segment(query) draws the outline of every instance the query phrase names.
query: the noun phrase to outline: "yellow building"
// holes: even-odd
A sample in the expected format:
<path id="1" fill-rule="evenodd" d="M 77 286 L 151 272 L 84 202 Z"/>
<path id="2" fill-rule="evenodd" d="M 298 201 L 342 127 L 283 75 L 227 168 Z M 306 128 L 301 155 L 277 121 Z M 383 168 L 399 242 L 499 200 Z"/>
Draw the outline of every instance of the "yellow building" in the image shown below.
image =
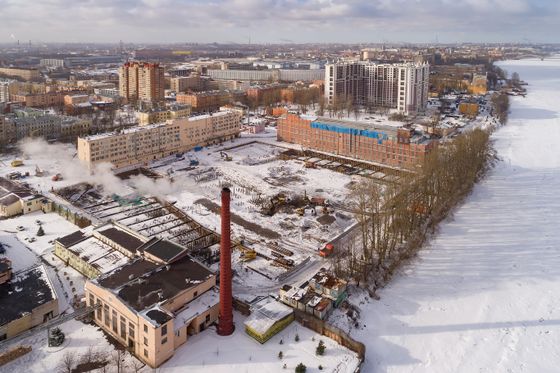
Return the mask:
<path id="1" fill-rule="evenodd" d="M 181 118 L 170 120 L 165 123 L 148 125 L 124 129 L 123 131 L 78 138 L 78 158 L 90 169 L 98 163 L 112 163 L 115 168 L 146 165 L 155 160 L 175 154 L 190 150 L 196 146 L 205 146 L 209 144 L 221 142 L 238 136 L 241 129 L 239 113 L 230 111 L 223 111 L 209 115 L 204 115 L 187 118 Z"/>
<path id="2" fill-rule="evenodd" d="M 0 288 L 0 340 L 10 338 L 45 322 L 58 315 L 59 313 L 57 296 L 55 291 L 44 267 L 41 265 L 21 271 L 14 275 L 9 283 L 3 284 Z"/>
<path id="3" fill-rule="evenodd" d="M 190 116 L 191 112 L 190 106 L 184 105 L 178 105 L 165 109 L 156 109 L 138 112 L 136 114 L 140 125 L 144 125 L 164 122 L 168 120 L 180 118 L 184 118 Z"/>
<path id="4" fill-rule="evenodd" d="M 189 337 L 204 330 L 217 321 L 219 310 L 219 293 L 215 290 L 216 276 L 202 265 L 187 256 L 166 264 L 139 259 L 95 280 L 87 281 L 85 287 L 86 302 L 90 306 L 98 306 L 94 316 L 94 322 L 152 368 L 158 367 L 173 356 L 176 349 L 187 341 Z M 160 247 L 157 243 L 145 249 L 164 262 L 174 248 Z"/>
<path id="5" fill-rule="evenodd" d="M 264 298 L 251 307 L 251 314 L 244 322 L 246 333 L 261 343 L 264 343 L 291 323 L 294 319 L 294 314 L 292 309 L 282 303 L 271 298 Z"/>
<path id="6" fill-rule="evenodd" d="M 3 67 L 5 68 L 0 68 L 0 74 L 12 77 L 17 77 L 27 81 L 38 80 L 40 76 L 39 69 L 29 68 Z"/>
<path id="7" fill-rule="evenodd" d="M 46 197 L 35 193 L 30 189 L 18 183 L 0 177 L 0 217 L 10 217 L 22 214 L 25 214 L 40 210 Z"/>

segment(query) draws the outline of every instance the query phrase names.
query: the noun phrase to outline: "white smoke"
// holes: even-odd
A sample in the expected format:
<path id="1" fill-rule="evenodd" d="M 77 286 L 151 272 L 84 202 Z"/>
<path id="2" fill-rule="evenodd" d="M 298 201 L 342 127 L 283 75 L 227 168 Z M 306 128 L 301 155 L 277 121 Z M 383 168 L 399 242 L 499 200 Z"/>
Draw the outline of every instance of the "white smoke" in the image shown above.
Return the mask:
<path id="1" fill-rule="evenodd" d="M 77 159 L 75 147 L 69 144 L 63 144 L 59 143 L 51 144 L 42 139 L 34 139 L 28 138 L 21 141 L 19 147 L 25 157 L 36 164 L 44 171 L 48 171 L 51 176 L 60 173 L 65 180 L 72 184 L 85 183 L 102 186 L 103 192 L 107 195 L 115 194 L 120 195 L 126 195 L 131 192 L 130 188 L 135 189 L 138 194 L 145 196 L 149 195 L 163 197 L 179 190 L 179 184 L 175 184 L 166 179 L 152 179 L 144 175 L 133 176 L 128 180 L 124 181 L 114 175 L 111 163 L 100 163 L 91 171 Z"/>

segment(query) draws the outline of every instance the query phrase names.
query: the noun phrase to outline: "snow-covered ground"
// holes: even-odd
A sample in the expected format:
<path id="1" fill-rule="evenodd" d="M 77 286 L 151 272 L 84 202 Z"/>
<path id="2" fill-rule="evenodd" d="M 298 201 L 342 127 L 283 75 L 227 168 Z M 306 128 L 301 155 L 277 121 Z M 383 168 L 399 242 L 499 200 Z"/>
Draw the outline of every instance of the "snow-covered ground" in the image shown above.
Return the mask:
<path id="1" fill-rule="evenodd" d="M 558 372 L 560 363 L 560 259 L 558 225 L 560 218 L 560 105 L 560 59 L 546 61 L 530 60 L 506 62 L 500 65 L 512 73 L 516 70 L 529 85 L 527 98 L 513 97 L 509 123 L 494 134 L 495 145 L 502 160 L 451 218 L 441 226 L 440 233 L 409 267 L 389 286 L 380 293 L 381 301 L 367 301 L 362 296 L 360 328 L 351 328 L 352 335 L 368 345 L 364 372 Z M 341 327 L 350 328 L 339 313 L 334 319 Z M 354 296 L 351 301 L 358 304 L 361 300 Z"/>
<path id="2" fill-rule="evenodd" d="M 179 348 L 173 357 L 157 370 L 163 373 L 187 372 L 197 373 L 210 372 L 214 373 L 229 372 L 293 372 L 300 362 L 307 366 L 307 372 L 319 372 L 319 364 L 323 367 L 322 372 L 353 373 L 360 363 L 356 354 L 339 345 L 332 340 L 303 327 L 296 322 L 292 322 L 288 327 L 262 345 L 245 333 L 243 323 L 246 318 L 235 312 L 236 329 L 233 335 L 226 337 L 219 337 L 214 330 L 208 330 L 189 339 L 186 344 Z M 324 356 L 318 356 L 314 353 L 319 341 L 323 340 L 327 348 Z M 299 342 L 295 341 L 295 334 L 299 335 Z M 280 350 L 283 355 L 282 360 L 278 357 Z"/>

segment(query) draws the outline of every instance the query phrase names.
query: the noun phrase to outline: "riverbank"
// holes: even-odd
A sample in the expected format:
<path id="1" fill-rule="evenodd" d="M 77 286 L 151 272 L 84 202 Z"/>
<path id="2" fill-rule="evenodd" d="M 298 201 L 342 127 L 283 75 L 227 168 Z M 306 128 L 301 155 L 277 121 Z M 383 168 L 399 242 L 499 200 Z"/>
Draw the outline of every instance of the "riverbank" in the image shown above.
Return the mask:
<path id="1" fill-rule="evenodd" d="M 352 327 L 342 315 L 335 315 L 335 322 L 365 344 L 367 353 L 364 372 L 500 372 L 504 371 L 554 372 L 560 362 L 560 354 L 556 347 L 560 341 L 560 300 L 555 295 L 560 289 L 560 253 L 556 222 L 560 220 L 560 158 L 557 149 L 560 138 L 560 60 L 523 60 L 500 63 L 510 73 L 517 71 L 529 84 L 527 97 L 512 97 L 509 123 L 492 134 L 496 149 L 501 160 L 450 219 L 441 225 L 440 232 L 426 249 L 386 288 L 380 291 L 381 301 L 373 301 L 364 296 L 357 305 L 361 312 L 358 328 Z"/>

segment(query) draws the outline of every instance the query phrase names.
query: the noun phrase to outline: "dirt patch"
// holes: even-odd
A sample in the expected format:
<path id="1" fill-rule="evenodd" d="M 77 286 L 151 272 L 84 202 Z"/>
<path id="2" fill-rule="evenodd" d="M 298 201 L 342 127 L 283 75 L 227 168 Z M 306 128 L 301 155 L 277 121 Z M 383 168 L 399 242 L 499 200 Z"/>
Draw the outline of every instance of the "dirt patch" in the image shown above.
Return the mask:
<path id="1" fill-rule="evenodd" d="M 317 218 L 317 220 L 320 224 L 325 225 L 329 225 L 336 221 L 336 218 L 331 215 L 326 214 Z"/>
<path id="2" fill-rule="evenodd" d="M 87 362 L 78 364 L 73 370 L 72 368 L 72 373 L 83 373 L 92 371 L 103 368 L 108 364 L 108 361 L 93 361 L 91 362 Z"/>
<path id="3" fill-rule="evenodd" d="M 255 223 L 250 222 L 235 214 L 231 212 L 231 218 L 232 222 L 243 227 L 244 228 L 267 238 L 272 239 L 280 239 L 280 234 L 270 229 L 261 226 Z M 205 198 L 195 200 L 195 204 L 199 204 L 203 206 L 214 213 L 219 214 L 221 209 L 219 205 Z"/>

